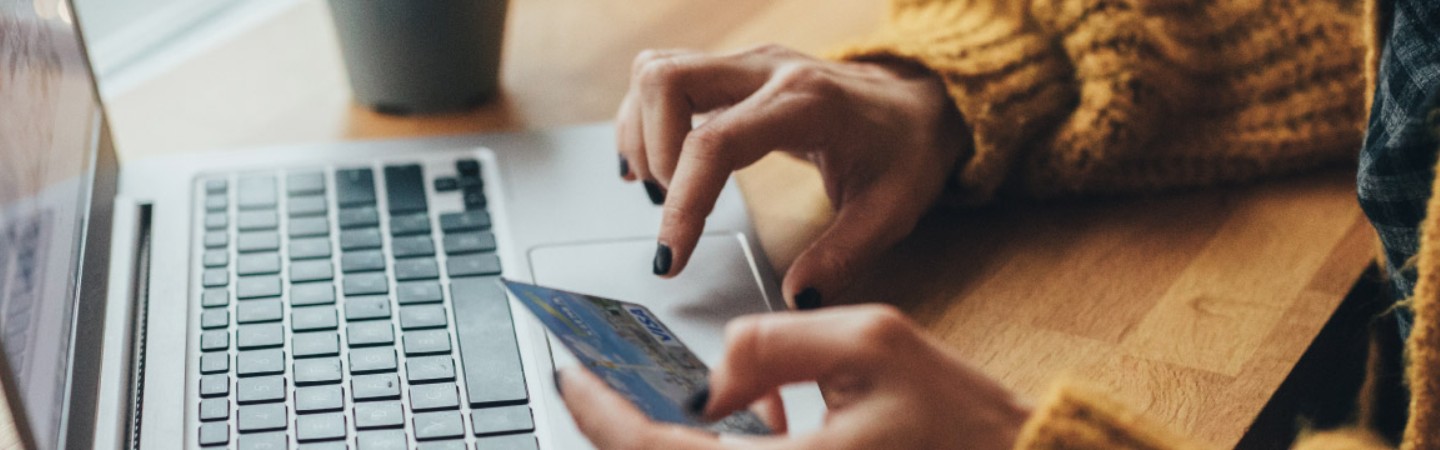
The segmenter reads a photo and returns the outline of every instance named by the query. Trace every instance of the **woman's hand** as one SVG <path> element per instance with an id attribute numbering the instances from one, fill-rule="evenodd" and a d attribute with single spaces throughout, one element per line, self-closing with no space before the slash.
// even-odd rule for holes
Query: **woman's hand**
<path id="1" fill-rule="evenodd" d="M 630 89 L 618 113 L 618 142 L 624 179 L 645 181 L 654 201 L 665 203 L 654 270 L 657 275 L 672 276 L 683 270 L 729 175 L 774 150 L 786 151 L 813 162 L 820 170 L 828 196 L 838 211 L 834 222 L 793 264 L 784 280 L 785 294 L 803 308 L 819 307 L 821 294 L 835 294 L 857 273 L 859 266 L 909 233 L 918 219 L 939 197 L 963 148 L 969 144 L 965 128 L 938 77 L 915 67 L 821 60 L 772 45 L 725 56 L 675 50 L 642 52 L 634 62 Z M 692 117 L 705 113 L 710 118 L 692 130 Z"/>
<path id="2" fill-rule="evenodd" d="M 806 312 L 778 313 L 743 317 L 728 325 L 726 356 L 711 374 L 709 396 L 702 415 L 712 421 L 753 404 L 760 405 L 761 416 L 783 416 L 773 404 L 778 388 L 786 384 L 814 380 L 826 389 L 830 409 L 822 430 L 798 437 L 721 438 L 703 431 L 672 424 L 655 423 L 593 375 L 577 367 L 562 371 L 560 383 L 565 401 L 580 428 L 599 449 L 704 449 L 729 447 L 784 449 L 928 449 L 945 448 L 1010 449 L 1030 411 L 1008 391 L 971 367 L 890 306 L 865 305 Z"/>

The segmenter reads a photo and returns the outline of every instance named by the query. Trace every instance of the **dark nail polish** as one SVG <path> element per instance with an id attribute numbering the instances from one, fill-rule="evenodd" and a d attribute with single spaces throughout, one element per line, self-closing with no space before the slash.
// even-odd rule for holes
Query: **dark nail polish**
<path id="1" fill-rule="evenodd" d="M 696 417 L 703 417 L 706 408 L 710 397 L 710 390 L 707 385 L 690 396 L 685 402 L 685 406 L 690 415 Z"/>
<path id="2" fill-rule="evenodd" d="M 654 181 L 644 181 L 644 186 L 648 196 L 654 205 L 663 205 L 665 201 L 666 195 L 665 191 Z"/>
<path id="3" fill-rule="evenodd" d="M 619 155 L 619 164 L 620 176 L 623 178 L 629 176 L 630 172 L 630 167 L 627 159 L 623 155 Z"/>
<path id="4" fill-rule="evenodd" d="M 653 271 L 655 275 L 665 275 L 670 272 L 673 256 L 671 248 L 663 243 L 659 243 L 657 249 L 653 263 Z"/>
<path id="5" fill-rule="evenodd" d="M 814 287 L 807 287 L 794 297 L 796 307 L 800 310 L 812 310 L 821 307 L 821 295 Z"/>

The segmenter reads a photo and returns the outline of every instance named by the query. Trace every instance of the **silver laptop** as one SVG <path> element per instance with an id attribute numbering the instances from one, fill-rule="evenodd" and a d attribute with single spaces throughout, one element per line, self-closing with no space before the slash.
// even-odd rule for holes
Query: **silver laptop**
<path id="1" fill-rule="evenodd" d="M 687 272 L 672 280 L 657 279 L 649 271 L 660 213 L 637 185 L 623 184 L 614 172 L 613 135 L 607 124 L 537 133 L 251 149 L 118 163 L 78 32 L 59 1 L 0 0 L 0 334 L 5 397 L 27 448 L 310 448 L 325 449 L 440 448 L 585 448 L 551 381 L 556 360 L 542 327 L 509 300 L 494 281 L 499 275 L 648 305 L 712 365 L 722 352 L 722 325 L 731 317 L 785 307 L 735 186 L 724 190 Z M 814 427 L 824 408 L 812 384 L 785 390 L 793 428 Z"/>

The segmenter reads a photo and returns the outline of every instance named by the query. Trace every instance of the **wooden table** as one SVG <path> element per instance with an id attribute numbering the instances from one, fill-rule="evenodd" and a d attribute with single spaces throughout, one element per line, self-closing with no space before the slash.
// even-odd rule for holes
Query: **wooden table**
<path id="1" fill-rule="evenodd" d="M 1324 325 L 1373 254 L 1371 234 L 1354 200 L 1353 174 L 1341 170 L 1246 187 L 1121 199 L 1100 199 L 1048 204 L 1010 204 L 975 210 L 941 212 L 926 220 L 844 299 L 894 302 L 1006 385 L 1037 396 L 1062 373 L 1107 387 L 1120 399 L 1175 430 L 1218 446 L 1234 446 Z M 672 46 L 724 51 L 771 41 L 817 53 L 877 27 L 884 12 L 883 0 L 733 0 L 718 2 L 655 0 L 513 0 L 505 50 L 503 95 L 497 102 L 470 113 L 428 118 L 389 118 L 352 105 L 328 13 L 322 0 L 308 0 L 222 46 L 180 65 L 109 104 L 123 157 L 134 158 L 206 148 L 529 129 L 610 119 L 624 92 L 631 57 L 643 48 Z M 783 269 L 830 218 L 815 171 L 793 160 L 771 157 L 740 173 L 766 252 Z"/>

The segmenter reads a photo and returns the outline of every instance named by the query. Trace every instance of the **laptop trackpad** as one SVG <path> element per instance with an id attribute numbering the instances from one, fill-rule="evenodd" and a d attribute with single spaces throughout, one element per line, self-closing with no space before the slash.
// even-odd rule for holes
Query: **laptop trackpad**
<path id="1" fill-rule="evenodd" d="M 533 248 L 529 256 L 536 284 L 645 305 L 655 313 L 708 365 L 714 366 L 723 354 L 723 329 L 728 320 L 740 315 L 769 311 L 761 284 L 748 258 L 744 242 L 737 234 L 707 234 L 700 241 L 689 265 L 679 276 L 667 280 L 652 275 L 651 266 L 656 247 L 654 239 L 641 239 Z"/>
<path id="2" fill-rule="evenodd" d="M 645 305 L 709 366 L 714 367 L 724 354 L 724 325 L 735 316 L 771 311 L 755 267 L 750 261 L 750 252 L 744 239 L 736 233 L 714 233 L 703 236 L 684 273 L 668 281 L 652 275 L 651 266 L 656 246 L 654 239 L 641 239 L 539 247 L 533 248 L 530 253 L 531 269 L 535 282 L 541 285 Z M 818 389 L 812 382 L 785 387 L 782 392 L 791 433 L 808 433 L 821 427 L 826 409 Z M 779 299 L 775 299 L 775 305 L 784 305 Z M 567 360 L 574 357 L 555 355 Z M 556 361 L 561 364 L 574 361 Z"/>

